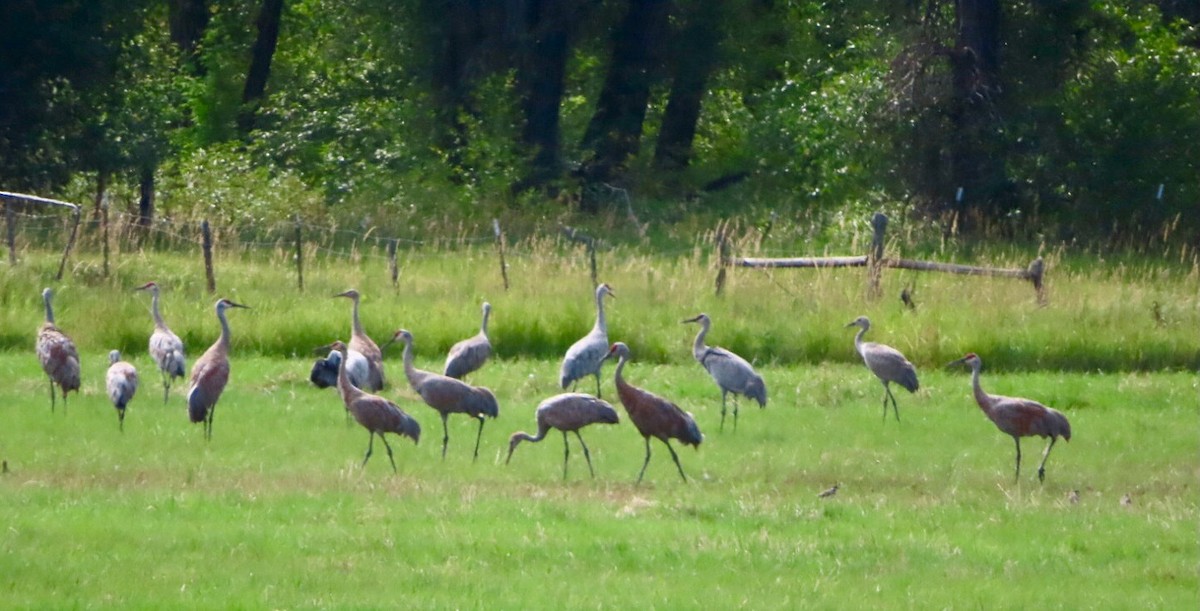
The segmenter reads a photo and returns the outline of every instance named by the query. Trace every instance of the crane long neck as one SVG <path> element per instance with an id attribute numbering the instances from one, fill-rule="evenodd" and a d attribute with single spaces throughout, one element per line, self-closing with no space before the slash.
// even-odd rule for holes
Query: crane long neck
<path id="1" fill-rule="evenodd" d="M 338 351 L 340 356 L 338 368 L 337 388 L 342 396 L 345 403 L 348 405 L 353 398 L 362 394 L 362 391 L 355 387 L 350 381 L 346 366 L 348 359 L 348 350 Z"/>
<path id="2" fill-rule="evenodd" d="M 619 359 L 614 373 L 615 383 L 618 387 L 622 386 L 626 384 L 623 378 L 623 369 L 628 359 L 626 356 L 622 355 Z"/>
<path id="3" fill-rule="evenodd" d="M 991 398 L 982 388 L 980 380 L 981 362 L 976 361 L 972 366 L 972 385 L 975 400 L 981 409 L 986 413 L 990 413 L 991 403 Z"/>
<path id="4" fill-rule="evenodd" d="M 217 314 L 221 327 L 221 332 L 218 341 L 218 343 L 223 349 L 228 350 L 230 343 L 230 328 L 226 317 L 225 308 L 217 308 Z"/>
<path id="5" fill-rule="evenodd" d="M 536 437 L 525 432 L 518 432 L 515 436 L 515 438 L 525 441 L 534 442 L 534 443 L 542 441 L 545 437 L 550 429 L 549 425 L 543 422 L 539 422 L 538 427 L 538 431 Z"/>
<path id="6" fill-rule="evenodd" d="M 598 290 L 595 298 L 596 300 L 597 316 L 593 330 L 597 330 L 607 335 L 607 328 L 603 300 L 605 293 L 604 291 Z"/>
<path id="7" fill-rule="evenodd" d="M 48 293 L 43 296 L 45 311 L 45 322 L 53 325 L 55 322 L 51 301 L 51 297 Z"/>
<path id="8" fill-rule="evenodd" d="M 705 338 L 710 329 L 710 322 L 706 319 L 701 319 L 700 322 L 701 327 L 694 340 L 693 351 L 697 359 L 701 358 L 707 348 L 705 344 Z"/>
<path id="9" fill-rule="evenodd" d="M 406 376 L 411 384 L 415 387 L 424 376 L 424 372 L 415 368 L 414 361 L 414 351 L 411 339 L 404 339 L 405 348 L 403 354 L 403 364 Z"/>
<path id="10" fill-rule="evenodd" d="M 352 335 L 365 335 L 360 319 L 359 310 L 360 299 L 357 297 L 352 298 Z"/>
<path id="11" fill-rule="evenodd" d="M 487 329 L 490 313 L 490 308 L 484 308 L 481 325 L 481 334 L 487 335 Z"/>
<path id="12" fill-rule="evenodd" d="M 151 309 L 152 317 L 157 327 L 166 329 L 166 325 L 161 315 L 159 307 L 159 293 L 157 289 L 152 291 L 152 298 Z"/>
<path id="13" fill-rule="evenodd" d="M 857 352 L 862 353 L 863 338 L 869 327 L 865 326 L 860 326 L 860 329 L 857 333 L 855 337 L 855 347 Z"/>

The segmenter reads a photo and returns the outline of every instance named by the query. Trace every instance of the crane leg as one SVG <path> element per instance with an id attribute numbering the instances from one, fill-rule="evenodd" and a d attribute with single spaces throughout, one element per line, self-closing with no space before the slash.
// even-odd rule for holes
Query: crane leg
<path id="1" fill-rule="evenodd" d="M 66 415 L 68 410 L 67 395 L 67 391 L 64 389 L 62 393 L 64 404 L 64 415 Z"/>
<path id="2" fill-rule="evenodd" d="M 448 415 L 445 413 L 441 413 L 441 418 L 443 425 L 444 436 L 443 437 L 442 457 L 443 461 L 445 459 L 448 443 L 448 434 L 447 421 Z"/>
<path id="3" fill-rule="evenodd" d="M 395 475 L 398 472 L 394 461 L 392 449 L 388 443 L 383 433 L 379 433 L 380 440 L 384 443 L 389 459 Z"/>
<path id="4" fill-rule="evenodd" d="M 477 460 L 480 442 L 482 431 L 484 424 L 484 416 L 478 416 L 479 424 L 473 459 L 473 463 L 476 459 Z"/>
<path id="5" fill-rule="evenodd" d="M 665 443 L 676 465 L 678 470 L 681 477 L 686 484 L 688 480 L 686 477 L 679 461 L 676 453 L 671 445 L 668 440 L 664 440 L 664 444 Z"/>
<path id="6" fill-rule="evenodd" d="M 1044 482 L 1044 474 L 1045 476 L 1044 466 L 1051 450 L 1056 441 L 1057 437 L 1051 435 L 1050 441 L 1044 452 L 1038 471 L 1039 482 Z"/>
<path id="7" fill-rule="evenodd" d="M 565 482 L 567 478 L 567 471 L 569 455 L 569 446 L 567 432 L 563 430 L 564 448 L 563 478 Z"/>
<path id="8" fill-rule="evenodd" d="M 119 410 L 118 409 L 119 425 L 119 431 L 123 434 L 123 424 L 125 413 L 123 409 Z"/>
<path id="9" fill-rule="evenodd" d="M 1014 483 L 1019 482 L 1019 474 L 1021 458 L 1021 453 L 1019 437 L 1014 436 L 1016 447 L 1016 469 L 1015 474 Z"/>
<path id="10" fill-rule="evenodd" d="M 590 459 L 590 454 L 589 450 L 581 436 L 578 430 L 576 430 L 575 433 L 582 447 L 585 457 L 586 461 L 588 465 L 591 476 L 594 480 L 595 474 Z"/>
<path id="11" fill-rule="evenodd" d="M 206 440 L 211 441 L 212 433 L 212 426 L 215 414 L 215 405 L 209 409 L 205 423 L 205 434 Z"/>
<path id="12" fill-rule="evenodd" d="M 170 380 L 170 374 L 163 370 L 162 375 L 163 379 L 164 397 L 164 405 L 167 404 L 169 398 Z"/>
<path id="13" fill-rule="evenodd" d="M 50 386 L 50 393 L 52 401 L 52 414 L 55 410 L 56 396 L 55 390 L 53 378 L 48 378 Z"/>
<path id="14" fill-rule="evenodd" d="M 885 422 L 886 420 L 887 407 L 889 399 L 890 399 L 897 422 L 899 422 L 898 408 L 893 393 L 891 393 L 889 384 L 885 383 L 885 394 L 883 404 L 883 418 Z"/>
<path id="15" fill-rule="evenodd" d="M 361 466 L 364 467 L 371 456 L 373 451 L 373 442 L 375 434 L 374 432 L 369 432 L 369 444 Z"/>
<path id="16" fill-rule="evenodd" d="M 642 480 L 646 469 L 650 460 L 651 454 L 650 444 L 648 436 L 644 437 L 646 450 L 645 459 L 642 468 L 640 472 L 636 483 L 639 484 Z"/>
<path id="17" fill-rule="evenodd" d="M 602 398 L 601 394 L 601 390 L 599 370 L 595 375 L 597 392 L 596 393 L 597 398 Z"/>
<path id="18" fill-rule="evenodd" d="M 723 390 L 722 393 L 721 419 L 720 430 L 723 431 L 726 413 L 726 402 L 727 392 Z"/>
<path id="19" fill-rule="evenodd" d="M 735 432 L 737 430 L 737 426 L 739 411 L 739 405 L 740 401 L 735 393 L 733 408 L 733 428 Z"/>

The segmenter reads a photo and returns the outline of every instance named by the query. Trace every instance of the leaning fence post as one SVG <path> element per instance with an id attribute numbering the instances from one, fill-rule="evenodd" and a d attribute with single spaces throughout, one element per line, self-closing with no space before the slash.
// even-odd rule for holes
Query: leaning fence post
<path id="1" fill-rule="evenodd" d="M 1040 256 L 1031 262 L 1027 270 L 1027 274 L 1034 286 L 1037 296 L 1037 301 L 1040 306 L 1044 306 L 1048 303 L 1045 292 L 1044 279 L 1045 264 L 1043 258 Z"/>
<path id="2" fill-rule="evenodd" d="M 394 289 L 398 289 L 398 274 L 397 251 L 397 238 L 393 238 L 388 241 L 387 250 L 389 262 L 389 271 L 391 283 Z"/>
<path id="3" fill-rule="evenodd" d="M 509 290 L 509 282 L 507 274 L 507 268 L 505 260 L 505 252 L 503 235 L 499 224 L 498 219 L 493 219 L 493 228 L 499 255 L 500 267 L 505 291 Z"/>
<path id="4" fill-rule="evenodd" d="M 880 297 L 881 293 L 881 274 L 883 265 L 884 243 L 885 232 L 888 221 L 887 215 L 878 212 L 873 215 L 871 221 L 873 232 L 871 250 L 868 256 L 868 297 L 872 299 Z"/>
<path id="5" fill-rule="evenodd" d="M 56 280 L 61 280 L 64 272 L 66 262 L 77 238 L 78 228 L 81 216 L 80 210 L 77 206 L 73 212 L 71 232 L 66 246 L 63 253 L 58 271 L 56 275 Z"/>
<path id="6" fill-rule="evenodd" d="M 727 269 L 730 264 L 728 241 L 727 237 L 728 221 L 719 224 L 716 234 L 719 262 L 718 261 L 719 268 L 715 285 L 715 292 L 717 296 L 721 296 L 726 282 Z"/>
<path id="7" fill-rule="evenodd" d="M 109 232 L 109 210 L 108 195 L 106 191 L 100 201 L 100 218 L 102 229 L 102 238 L 103 242 L 102 246 L 103 260 L 103 276 L 108 279 L 110 270 L 109 259 L 110 255 Z"/>
<path id="8" fill-rule="evenodd" d="M 302 241 L 302 227 L 299 215 L 294 216 L 295 222 L 295 254 L 297 273 L 298 288 L 301 293 L 304 289 L 303 268 Z"/>
<path id="9" fill-rule="evenodd" d="M 210 226 L 208 220 L 203 220 L 201 224 L 202 240 L 202 246 L 207 284 L 207 289 L 210 294 L 215 293 L 216 289 L 212 257 L 212 242 Z"/>
<path id="10" fill-rule="evenodd" d="M 12 207 L 12 202 L 5 198 L 5 209 L 7 242 L 10 266 L 17 266 L 17 258 L 15 246 L 15 229 L 16 219 Z"/>

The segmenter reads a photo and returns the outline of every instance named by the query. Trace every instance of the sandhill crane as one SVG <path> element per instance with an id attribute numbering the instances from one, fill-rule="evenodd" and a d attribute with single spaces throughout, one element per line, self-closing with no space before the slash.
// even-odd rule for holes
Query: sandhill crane
<path id="1" fill-rule="evenodd" d="M 549 430 L 553 428 L 562 432 L 564 441 L 563 479 L 566 480 L 569 455 L 568 432 L 574 432 L 580 442 L 591 474 L 594 479 L 594 471 L 590 458 L 590 453 L 579 432 L 580 429 L 590 424 L 617 424 L 619 420 L 618 414 L 612 405 L 594 396 L 578 393 L 564 393 L 548 398 L 540 403 L 536 410 L 537 436 L 532 436 L 525 432 L 515 432 L 510 436 L 509 449 L 506 465 L 510 461 L 514 451 L 521 441 L 539 442 L 544 439 Z"/>
<path id="2" fill-rule="evenodd" d="M 220 299 L 215 304 L 216 315 L 221 326 L 221 333 L 217 340 L 194 364 L 187 394 L 188 411 L 191 422 L 196 423 L 205 422 L 205 439 L 211 439 L 215 406 L 228 380 L 230 369 L 228 355 L 230 344 L 230 331 L 225 312 L 230 308 L 250 308 L 226 299 Z"/>
<path id="3" fill-rule="evenodd" d="M 121 353 L 117 350 L 112 350 L 109 354 L 110 366 L 106 375 L 106 387 L 107 393 L 117 411 L 119 420 L 119 428 L 123 433 L 123 422 L 127 405 L 133 398 L 138 388 L 138 375 L 134 365 L 121 360 Z"/>
<path id="4" fill-rule="evenodd" d="M 337 385 L 346 409 L 360 425 L 369 431 L 369 444 L 362 464 L 364 468 L 372 454 L 374 437 L 378 435 L 385 445 L 394 473 L 397 471 L 392 450 L 385 437 L 385 433 L 392 433 L 411 438 L 415 444 L 419 443 L 420 431 L 420 424 L 394 403 L 382 397 L 364 392 L 350 382 L 346 364 L 350 359 L 338 358 L 339 366 Z M 340 355 L 348 349 L 342 341 L 335 341 L 331 349 Z"/>
<path id="5" fill-rule="evenodd" d="M 443 375 L 457 379 L 461 379 L 470 373 L 481 368 L 491 354 L 492 348 L 487 332 L 487 326 L 492 307 L 485 301 L 482 305 L 482 321 L 479 333 L 470 338 L 459 341 L 451 347 L 445 363 Z"/>
<path id="6" fill-rule="evenodd" d="M 498 417 L 498 404 L 492 392 L 486 388 L 473 386 L 462 381 L 432 372 L 416 369 L 413 363 L 413 336 L 409 331 L 402 329 L 395 332 L 388 344 L 397 341 L 404 343 L 403 363 L 406 376 L 413 390 L 418 393 L 426 404 L 439 412 L 443 425 L 444 434 L 443 439 L 442 456 L 444 460 L 448 444 L 448 432 L 447 423 L 448 415 L 452 413 L 464 413 L 478 420 L 479 424 L 473 459 L 477 459 L 480 440 L 486 415 L 493 418 Z"/>
<path id="7" fill-rule="evenodd" d="M 622 342 L 615 342 L 605 358 L 619 358 L 615 371 L 615 383 L 619 398 L 634 425 L 644 438 L 646 451 L 644 462 L 636 483 L 641 482 L 651 457 L 650 440 L 652 436 L 663 442 L 667 447 L 683 481 L 688 482 L 669 439 L 678 439 L 681 443 L 698 448 L 704 438 L 693 417 L 673 403 L 648 391 L 630 385 L 623 379 L 622 372 L 631 354 L 627 345 Z"/>
<path id="8" fill-rule="evenodd" d="M 576 342 L 568 349 L 560 369 L 560 387 L 565 389 L 571 384 L 588 375 L 594 375 L 596 379 L 597 396 L 601 396 L 600 387 L 600 368 L 609 347 L 603 298 L 607 295 L 616 298 L 609 284 L 603 283 L 595 289 L 595 299 L 597 314 L 593 328 L 588 334 Z"/>
<path id="9" fill-rule="evenodd" d="M 352 300 L 352 326 L 350 340 L 347 345 L 350 351 L 360 353 L 367 359 L 369 366 L 368 378 L 363 388 L 369 392 L 381 391 L 385 384 L 385 379 L 382 362 L 383 361 L 382 352 L 376 343 L 365 333 L 359 317 L 360 293 L 355 289 L 350 289 L 334 296 L 335 297 L 345 297 Z"/>
<path id="10" fill-rule="evenodd" d="M 1044 452 L 1038 470 L 1039 481 L 1044 481 L 1045 472 L 1044 467 L 1049 453 L 1059 436 L 1070 442 L 1071 430 L 1068 419 L 1060 412 L 1029 399 L 990 395 L 983 391 L 980 383 L 981 359 L 974 353 L 970 353 L 948 365 L 949 366 L 964 364 L 972 368 L 972 385 L 975 399 L 980 408 L 999 430 L 1013 437 L 1016 445 L 1016 460 L 1015 481 L 1019 481 L 1019 474 L 1021 458 L 1020 438 L 1026 436 L 1050 437 L 1050 441 Z"/>
<path id="11" fill-rule="evenodd" d="M 326 357 L 315 361 L 310 373 L 310 381 L 319 388 L 335 387 L 337 384 L 338 370 L 342 360 L 342 353 L 331 349 Z M 363 388 L 369 375 L 369 363 L 361 353 L 347 349 L 346 353 L 347 371 L 350 383 L 357 388 Z M 322 348 L 332 348 L 332 344 Z"/>
<path id="12" fill-rule="evenodd" d="M 168 328 L 160 313 L 159 306 L 160 287 L 154 282 L 149 282 L 135 290 L 148 290 L 151 294 L 151 312 L 155 328 L 149 339 L 149 352 L 162 376 L 165 404 L 169 397 L 169 390 L 174 378 L 184 379 L 186 366 L 184 348 L 183 344 L 179 337 Z"/>
<path id="13" fill-rule="evenodd" d="M 45 311 L 45 320 L 39 330 L 36 343 L 36 352 L 42 367 L 49 378 L 53 412 L 55 407 L 55 383 L 61 387 L 64 403 L 64 414 L 67 408 L 67 393 L 73 390 L 78 392 L 80 385 L 80 364 L 78 352 L 72 340 L 55 325 L 52 303 L 53 290 L 46 288 L 42 292 Z"/>
<path id="14" fill-rule="evenodd" d="M 686 323 L 697 323 L 701 325 L 701 329 L 696 336 L 693 345 L 693 356 L 708 372 L 722 390 L 721 431 L 723 429 L 726 413 L 726 398 L 729 393 L 735 393 L 734 411 L 734 427 L 736 431 L 738 412 L 737 393 L 758 401 L 760 408 L 765 408 L 767 401 L 767 392 L 763 379 L 746 360 L 731 351 L 718 347 L 710 347 L 704 344 L 705 337 L 711 326 L 711 320 L 706 314 L 702 313 L 681 322 Z"/>
<path id="15" fill-rule="evenodd" d="M 883 417 L 886 422 L 887 405 L 890 398 L 896 419 L 899 423 L 898 409 L 894 396 L 890 390 L 890 383 L 895 381 L 910 392 L 914 392 L 920 387 L 915 368 L 898 350 L 886 345 L 861 340 L 870 327 L 870 320 L 862 315 L 846 325 L 846 327 L 856 326 L 860 329 L 855 337 L 855 347 L 869 369 L 881 382 L 885 388 L 885 394 L 883 400 Z"/>

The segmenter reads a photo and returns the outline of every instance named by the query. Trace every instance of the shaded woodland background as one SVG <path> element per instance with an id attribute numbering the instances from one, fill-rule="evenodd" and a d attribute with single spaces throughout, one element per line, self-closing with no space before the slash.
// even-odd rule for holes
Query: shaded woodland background
<path id="1" fill-rule="evenodd" d="M 130 208 L 149 223 L 156 214 L 250 223 L 304 217 L 430 215 L 459 219 L 504 214 L 621 213 L 632 195 L 641 215 L 668 221 L 692 214 L 730 215 L 749 210 L 862 211 L 889 206 L 969 232 L 993 229 L 1001 236 L 1099 240 L 1196 239 L 1200 234 L 1200 4 L 1184 0 L 1019 1 L 937 0 L 825 2 L 768 0 L 14 0 L 0 7 L 0 188 Z"/>

